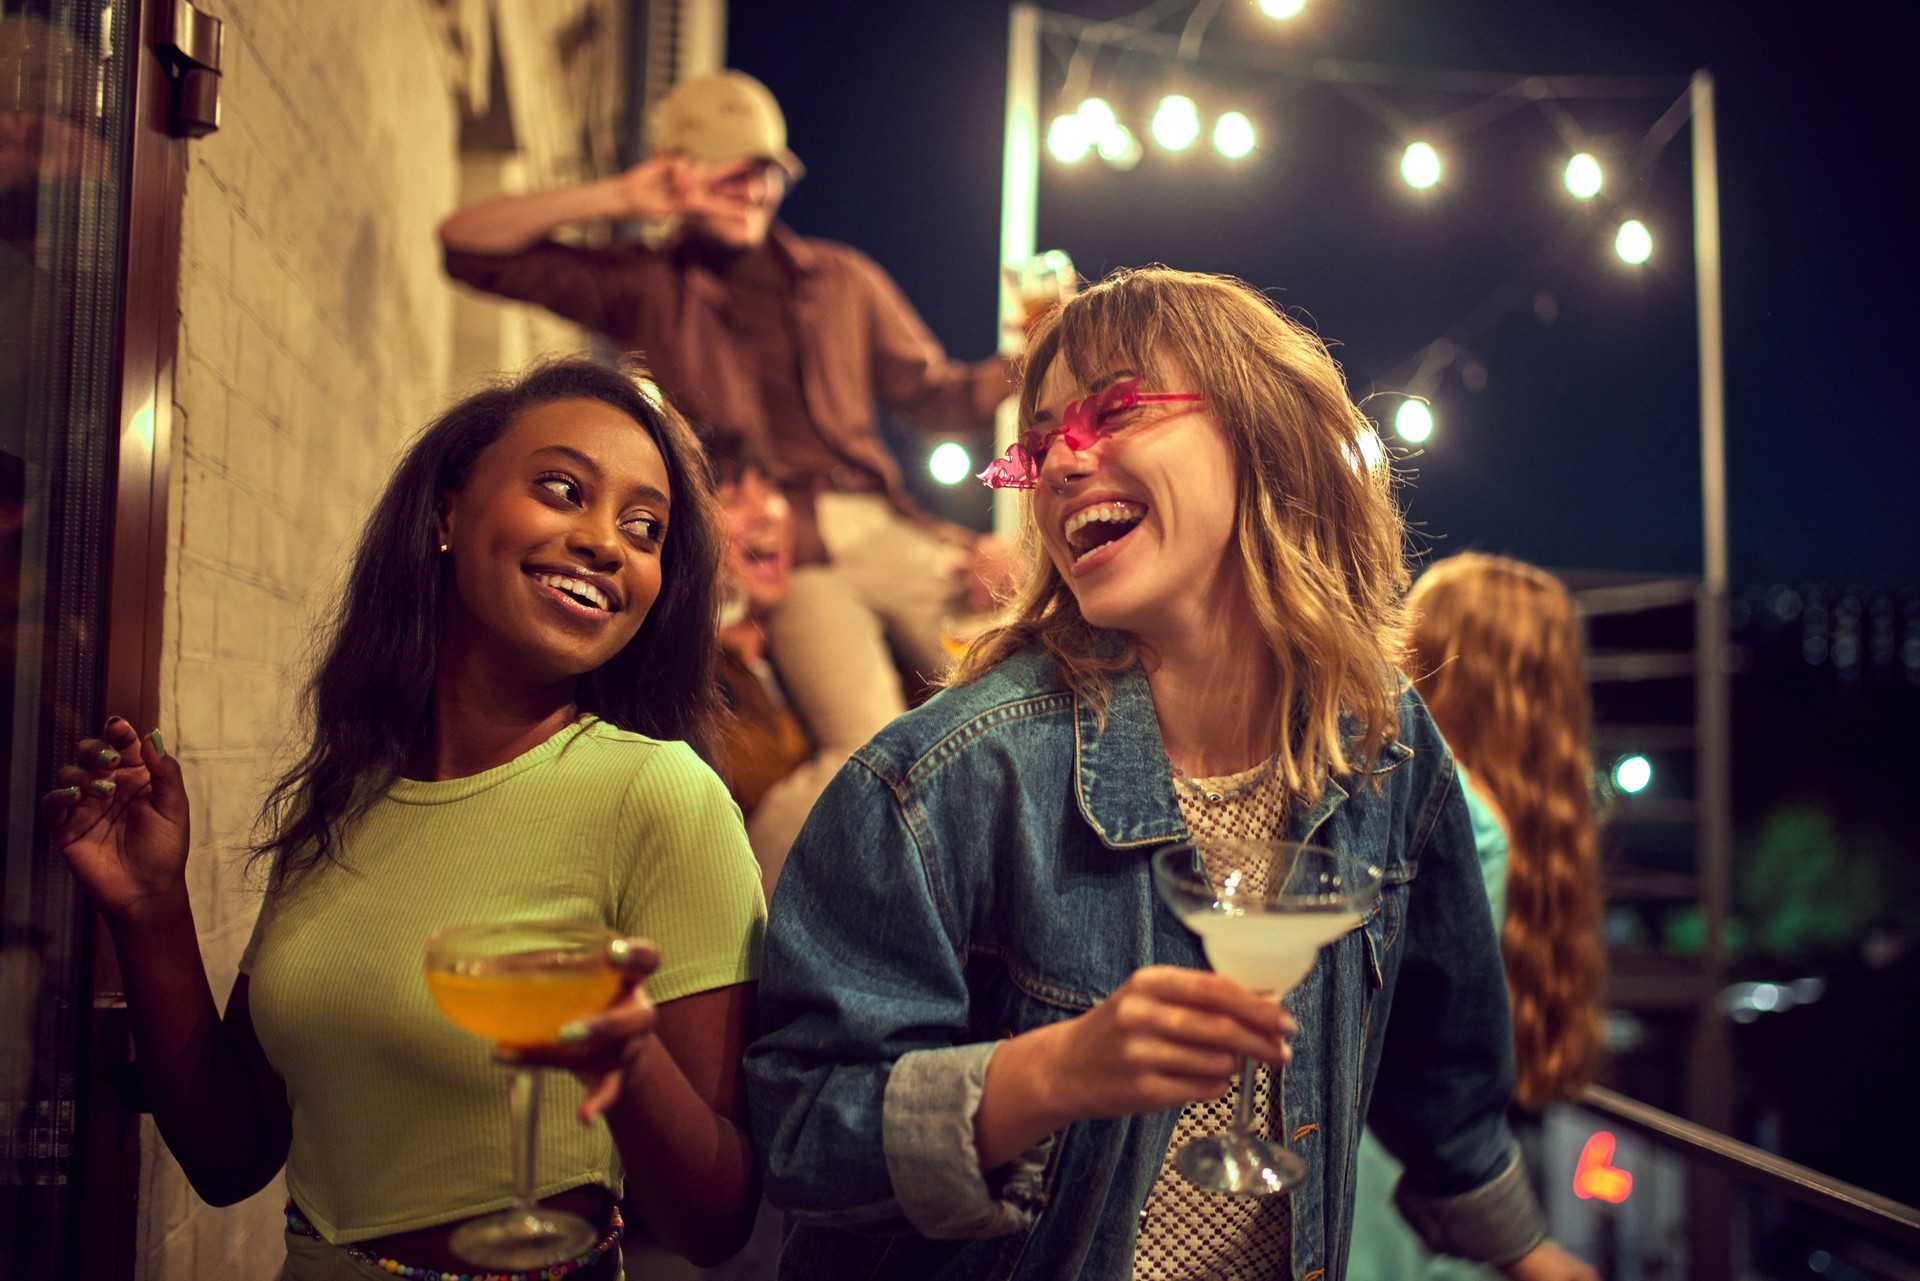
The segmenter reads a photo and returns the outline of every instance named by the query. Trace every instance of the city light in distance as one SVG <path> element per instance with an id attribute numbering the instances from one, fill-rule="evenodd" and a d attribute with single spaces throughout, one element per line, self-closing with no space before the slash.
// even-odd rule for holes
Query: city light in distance
<path id="1" fill-rule="evenodd" d="M 1645 264 L 1652 256 L 1653 244 L 1650 232 L 1644 224 L 1636 219 L 1629 219 L 1620 225 L 1615 240 L 1615 252 L 1621 260 L 1631 265 Z"/>
<path id="2" fill-rule="evenodd" d="M 1304 10 L 1305 0 L 1259 0 L 1259 6 L 1263 14 L 1277 20 L 1286 20 L 1297 16 Z"/>
<path id="3" fill-rule="evenodd" d="M 1085 127 L 1076 115 L 1064 114 L 1054 118 L 1049 127 L 1047 135 L 1047 146 L 1050 154 L 1060 163 L 1072 164 L 1084 159 L 1092 148 L 1092 140 L 1088 137 Z"/>
<path id="4" fill-rule="evenodd" d="M 1644 755 L 1632 754 L 1619 758 L 1613 765 L 1611 775 L 1615 788 L 1627 795 L 1636 794 L 1646 789 L 1652 781 L 1653 772 L 1651 762 Z"/>
<path id="5" fill-rule="evenodd" d="M 1567 190 L 1578 199 L 1590 199 L 1599 193 L 1603 184 L 1603 172 L 1597 159 L 1590 154 L 1582 152 L 1575 155 L 1570 159 L 1565 170 L 1564 179 Z"/>
<path id="6" fill-rule="evenodd" d="M 940 484 L 950 486 L 958 484 L 973 473 L 971 457 L 965 446 L 949 440 L 939 445 L 931 452 L 928 462 L 929 474 Z"/>
<path id="7" fill-rule="evenodd" d="M 1201 131 L 1201 124 L 1196 106 L 1192 99 L 1184 95 L 1172 94 L 1163 98 L 1156 109 L 1150 127 L 1155 142 L 1168 151 L 1183 151 L 1196 141 Z"/>
<path id="8" fill-rule="evenodd" d="M 1213 135 L 1214 146 L 1221 155 L 1230 159 L 1241 159 L 1251 154 L 1256 147 L 1256 134 L 1251 120 L 1244 113 L 1229 110 L 1217 119 Z"/>
<path id="9" fill-rule="evenodd" d="M 1415 189 L 1425 190 L 1435 186 L 1441 177 L 1442 167 L 1440 158 L 1431 144 L 1421 141 L 1410 144 L 1406 149 L 1401 160 L 1400 169 L 1403 179 Z"/>
<path id="10" fill-rule="evenodd" d="M 1435 421 L 1429 405 L 1421 400 L 1409 398 L 1402 402 L 1395 415 L 1395 431 L 1400 438 L 1412 444 L 1421 444 L 1429 439 L 1434 429 Z"/>

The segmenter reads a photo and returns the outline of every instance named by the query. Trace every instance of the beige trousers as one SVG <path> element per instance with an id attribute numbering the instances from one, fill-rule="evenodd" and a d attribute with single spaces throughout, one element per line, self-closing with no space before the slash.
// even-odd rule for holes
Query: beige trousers
<path id="1" fill-rule="evenodd" d="M 951 664 L 940 638 L 951 617 L 964 608 L 963 585 L 955 572 L 964 552 L 895 510 L 882 495 L 827 493 L 816 499 L 816 521 L 831 563 L 803 567 L 794 573 L 790 594 L 768 625 L 769 653 L 791 703 L 817 745 L 817 756 L 767 793 L 748 821 L 749 834 L 769 888 L 814 800 L 846 758 L 906 708 L 903 687 L 894 657 L 925 679 L 942 675 Z"/>

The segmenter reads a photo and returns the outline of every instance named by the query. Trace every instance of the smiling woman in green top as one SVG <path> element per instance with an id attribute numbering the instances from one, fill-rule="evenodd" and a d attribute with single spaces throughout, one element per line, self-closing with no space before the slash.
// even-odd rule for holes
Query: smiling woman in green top
<path id="1" fill-rule="evenodd" d="M 638 949 L 623 1000 L 588 1021 L 575 1041 L 525 1057 L 572 1070 L 555 1081 L 585 1125 L 546 1125 L 538 1160 L 541 1198 L 594 1220 L 603 1243 L 565 1268 L 581 1281 L 619 1275 L 617 1198 L 660 1240 L 700 1263 L 728 1256 L 746 1236 L 758 1196 L 740 1089 L 739 1051 L 749 1033 L 764 908 L 737 809 L 697 753 L 709 730 L 717 527 L 692 434 L 635 376 L 572 360 L 468 398 L 434 423 L 401 461 L 367 526 L 310 694 L 308 751 L 272 791 L 262 817 L 268 894 L 223 1017 L 205 980 L 185 886 L 189 805 L 178 762 L 117 717 L 60 774 L 44 805 L 56 842 L 105 915 L 124 964 L 142 1074 L 163 1136 L 204 1198 L 221 1205 L 252 1195 L 287 1165 L 289 1279 L 468 1271 L 446 1244 L 454 1226 L 506 1204 L 508 1158 L 500 1073 L 487 1046 L 439 1017 L 423 986 L 422 948 L 433 930 L 478 919 L 561 918 L 598 922 L 659 945 Z"/>

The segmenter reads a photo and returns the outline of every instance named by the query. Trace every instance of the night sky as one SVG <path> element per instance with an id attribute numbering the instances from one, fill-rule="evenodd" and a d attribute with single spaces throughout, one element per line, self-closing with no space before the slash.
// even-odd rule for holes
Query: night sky
<path id="1" fill-rule="evenodd" d="M 1920 520 L 1912 494 L 1920 457 L 1906 376 L 1916 278 L 1909 242 L 1914 174 L 1906 53 L 1892 3 L 1812 6 L 1765 3 L 1314 0 L 1300 19 L 1273 24 L 1247 0 L 1228 0 L 1210 27 L 1188 89 L 1207 111 L 1243 106 L 1262 128 L 1262 150 L 1236 166 L 1199 147 L 1179 157 L 1154 150 L 1133 173 L 1042 160 L 1039 247 L 1067 249 L 1086 276 L 1147 262 L 1240 275 L 1269 292 L 1332 341 L 1357 396 L 1403 388 L 1410 358 L 1512 280 L 1529 284 L 1429 391 L 1440 426 L 1410 467 L 1409 511 L 1434 553 L 1479 547 L 1558 567 L 1694 573 L 1702 564 L 1688 131 L 1683 128 L 1637 184 L 1614 182 L 1594 208 L 1576 208 L 1558 181 L 1567 153 L 1546 113 L 1530 106 L 1452 141 L 1442 189 L 1418 199 L 1394 173 L 1402 140 L 1350 96 L 1204 64 L 1214 54 L 1259 43 L 1309 56 L 1513 73 L 1670 75 L 1674 98 L 1700 66 L 1717 82 L 1724 249 L 1731 559 L 1735 587 L 1815 580 L 1920 586 Z M 766 81 L 787 109 L 792 144 L 810 168 L 783 211 L 796 230 L 851 242 L 885 265 L 955 355 L 984 356 L 993 345 L 1008 6 L 994 0 L 846 0 L 831 6 L 732 0 L 729 61 Z M 1170 65 L 1107 55 L 1095 62 L 1094 83 L 1140 132 Z M 1672 98 L 1565 103 L 1600 146 L 1631 150 Z M 1612 226 L 1630 213 L 1653 227 L 1657 253 L 1645 268 L 1628 269 L 1611 256 Z M 1385 107 L 1422 122 L 1471 106 L 1473 97 L 1383 89 Z M 1070 44 L 1055 42 L 1042 56 L 1045 115 L 1054 113 Z M 1084 17 L 1119 18 L 1137 4 L 1076 0 L 1055 7 Z M 1537 273 L 1524 268 L 1563 234 L 1572 248 Z M 1471 358 L 1485 367 L 1484 387 L 1470 391 L 1460 369 Z M 1398 399 L 1383 396 L 1370 409 L 1388 420 Z"/>

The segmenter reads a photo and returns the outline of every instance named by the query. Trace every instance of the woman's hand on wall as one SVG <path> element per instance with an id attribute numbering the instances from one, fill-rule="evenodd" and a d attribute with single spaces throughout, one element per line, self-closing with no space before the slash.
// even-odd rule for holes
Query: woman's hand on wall
<path id="1" fill-rule="evenodd" d="M 129 914 L 182 890 L 190 840 L 189 807 L 178 762 L 166 753 L 157 731 L 143 741 L 126 720 L 115 716 L 104 725 L 101 737 L 81 741 L 73 763 L 55 772 L 56 789 L 43 796 L 42 810 L 55 845 L 108 918 Z"/>

